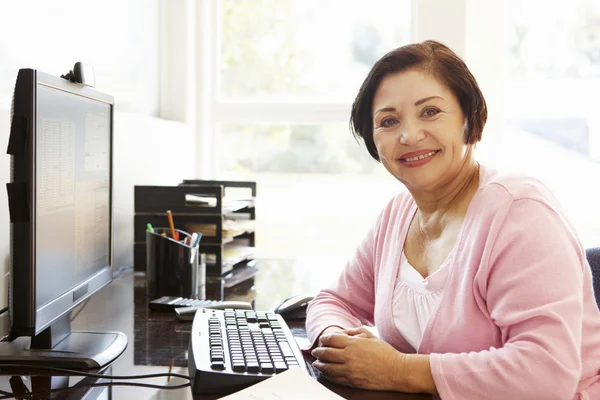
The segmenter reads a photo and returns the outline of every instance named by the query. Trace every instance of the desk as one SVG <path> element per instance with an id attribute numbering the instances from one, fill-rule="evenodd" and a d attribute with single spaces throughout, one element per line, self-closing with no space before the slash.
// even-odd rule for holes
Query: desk
<path id="1" fill-rule="evenodd" d="M 131 272 L 124 272 L 109 285 L 93 296 L 72 322 L 72 329 L 107 330 L 119 330 L 126 334 L 129 339 L 127 350 L 113 363 L 111 374 L 116 375 L 132 375 L 167 372 L 169 363 L 174 360 L 173 372 L 187 375 L 187 351 L 191 322 L 178 322 L 173 314 L 151 312 L 148 308 L 145 293 L 145 281 L 143 276 L 136 276 Z M 294 292 L 275 293 L 277 287 L 285 290 L 291 288 L 285 284 L 276 285 L 269 280 L 283 278 L 288 282 L 294 271 L 284 271 L 285 268 L 293 268 L 293 263 L 280 261 L 270 261 L 256 278 L 257 293 L 256 298 L 257 310 L 268 305 L 271 310 L 275 305 Z M 111 398 L 116 400 L 147 399 L 218 399 L 218 395 L 192 396 L 189 388 L 172 391 L 118 386 L 95 392 L 89 398 Z M 319 381 L 343 397 L 349 399 L 371 399 L 420 400 L 431 399 L 431 396 L 367 391 L 334 385 L 320 376 Z M 12 392 L 9 382 L 9 377 L 0 377 L 0 390 Z M 155 378 L 139 382 L 166 385 L 166 378 Z M 171 379 L 170 385 L 174 386 L 186 382 L 180 379 Z M 269 288 L 264 298 L 260 290 L 262 284 Z M 301 334 L 303 330 L 294 328 L 293 332 Z M 277 274 L 272 273 L 274 268 L 279 268 Z M 71 398 L 81 398 L 80 394 L 74 397 L 71 392 Z M 71 377 L 70 385 L 77 380 Z M 29 382 L 26 378 L 25 382 L 29 387 Z"/>

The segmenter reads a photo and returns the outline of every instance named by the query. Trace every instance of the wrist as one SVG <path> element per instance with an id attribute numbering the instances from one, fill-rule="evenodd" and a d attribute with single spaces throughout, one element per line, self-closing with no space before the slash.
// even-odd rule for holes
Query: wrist
<path id="1" fill-rule="evenodd" d="M 422 393 L 437 394 L 437 391 L 430 368 L 429 355 L 419 354 L 406 354 L 400 353 L 396 363 L 395 374 L 398 381 L 395 388 L 398 391 L 413 393 Z"/>

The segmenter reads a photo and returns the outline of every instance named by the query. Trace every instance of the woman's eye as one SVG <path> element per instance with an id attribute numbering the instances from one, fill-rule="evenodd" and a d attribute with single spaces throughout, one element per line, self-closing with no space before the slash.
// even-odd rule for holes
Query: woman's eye
<path id="1" fill-rule="evenodd" d="M 422 116 L 428 117 L 432 117 L 438 114 L 439 112 L 439 110 L 435 108 L 428 108 L 424 110 L 423 109 Z"/>
<path id="2" fill-rule="evenodd" d="M 390 127 L 396 123 L 397 121 L 397 120 L 393 118 L 389 118 L 381 121 L 380 126 L 384 128 L 386 128 Z"/>

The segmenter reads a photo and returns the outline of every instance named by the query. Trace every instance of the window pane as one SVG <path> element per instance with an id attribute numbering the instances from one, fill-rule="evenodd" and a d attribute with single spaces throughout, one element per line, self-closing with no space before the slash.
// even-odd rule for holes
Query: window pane
<path id="1" fill-rule="evenodd" d="M 249 173 L 275 172 L 280 173 L 361 174 L 370 174 L 378 170 L 376 161 L 372 159 L 363 144 L 359 145 L 350 132 L 347 124 L 297 125 L 222 124 L 218 140 L 219 167 L 222 172 Z"/>
<path id="2" fill-rule="evenodd" d="M 600 120 L 597 110 L 597 95 L 600 91 L 600 3 L 594 0 L 563 0 L 551 2 L 535 0 L 525 1 L 509 0 L 510 19 L 508 25 L 509 43 L 507 54 L 509 65 L 509 79 L 507 83 L 505 108 L 509 128 L 500 137 L 499 154 L 505 154 L 503 168 L 522 171 L 535 175 L 548 184 L 563 204 L 573 220 L 585 245 L 597 245 L 600 241 L 600 188 L 590 182 L 600 178 Z"/>
<path id="3" fill-rule="evenodd" d="M 332 269 L 337 272 L 342 267 L 385 204 L 402 186 L 389 175 L 382 166 L 369 156 L 366 149 L 354 140 L 345 125 L 292 125 L 288 126 L 224 124 L 218 136 L 221 160 L 217 174 L 224 179 L 256 181 L 258 194 L 257 209 L 257 245 L 262 257 L 291 258 L 320 258 L 319 262 L 323 265 L 323 259 L 330 260 Z"/>
<path id="4" fill-rule="evenodd" d="M 512 78 L 543 79 L 569 78 L 573 79 L 590 78 L 600 78 L 600 3 L 596 0 L 560 0 L 556 1 L 536 0 L 509 0 L 508 8 L 510 12 L 509 40 L 510 68 Z"/>
<path id="5" fill-rule="evenodd" d="M 346 0 L 225 0 L 220 2 L 221 35 L 220 48 L 221 95 L 225 98 L 254 97 L 317 97 L 349 102 L 354 98 L 360 84 L 375 61 L 388 51 L 409 42 L 411 17 L 410 0 L 379 0 L 350 2 Z"/>
<path id="6" fill-rule="evenodd" d="M 94 0 L 83 2 L 76 0 L 49 1 L 45 0 L 22 0 L 2 2 L 0 14 L 0 52 L 2 59 L 0 66 L 0 108 L 9 108 L 18 68 L 33 68 L 58 76 L 66 74 L 78 60 L 90 64 L 95 68 L 97 89 L 115 96 L 116 109 L 122 111 L 133 111 L 148 114 L 156 114 L 158 107 L 158 0 Z"/>

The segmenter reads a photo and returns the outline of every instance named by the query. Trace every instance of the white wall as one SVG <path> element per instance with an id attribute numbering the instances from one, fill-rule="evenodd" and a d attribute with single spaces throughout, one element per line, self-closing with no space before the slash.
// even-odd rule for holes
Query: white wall
<path id="1" fill-rule="evenodd" d="M 116 267 L 133 265 L 133 241 L 134 185 L 176 185 L 183 179 L 195 178 L 194 132 L 186 124 L 142 115 L 119 113 L 115 114 L 114 168 L 114 263 Z"/>
<path id="2" fill-rule="evenodd" d="M 192 130 L 185 124 L 142 115 L 123 113 L 115 113 L 114 152 L 114 267 L 133 266 L 133 186 L 140 184 L 167 185 L 176 184 L 183 179 L 194 177 L 195 160 L 194 155 L 195 143 Z M 3 188 L 4 193 L 0 195 L 0 280 L 0 309 L 8 305 L 9 238 L 9 229 L 10 225 L 7 197 Z M 0 145 L 6 150 L 10 128 L 9 110 L 0 110 Z M 10 159 L 3 149 L 3 155 L 0 155 L 0 182 L 7 183 L 10 179 L 9 167 Z M 8 333 L 8 314 L 3 314 L 0 318 L 0 337 Z"/>

